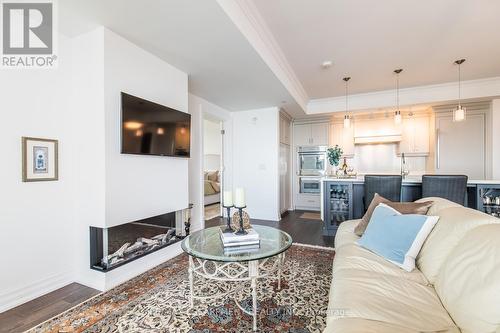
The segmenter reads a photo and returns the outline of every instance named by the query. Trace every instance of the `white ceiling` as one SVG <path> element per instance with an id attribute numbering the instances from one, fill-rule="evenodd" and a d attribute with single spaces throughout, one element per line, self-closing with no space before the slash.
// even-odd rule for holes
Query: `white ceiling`
<path id="1" fill-rule="evenodd" d="M 401 87 L 420 87 L 411 92 L 402 91 L 402 99 L 415 104 L 428 103 L 433 98 L 438 101 L 455 99 L 455 85 L 448 85 L 437 97 L 436 88 L 430 85 L 456 81 L 457 75 L 456 67 L 452 63 L 455 59 L 466 58 L 467 62 L 463 66 L 463 80 L 500 77 L 500 0 L 446 0 L 424 1 L 394 0 L 196 0 L 59 0 L 59 26 L 62 33 L 72 37 L 102 25 L 189 74 L 189 91 L 231 111 L 235 111 L 274 106 L 281 106 L 294 117 L 302 118 L 308 114 L 326 113 L 344 110 L 344 88 L 342 77 L 351 75 L 350 88 L 353 108 L 387 107 L 393 104 L 394 69 L 403 68 Z M 500 95 L 500 78 L 486 89 L 479 83 L 464 89 L 464 94 L 471 98 Z M 321 68 L 323 60 L 332 60 L 334 64 L 328 71 Z M 422 86 L 430 87 L 423 93 Z"/>
<path id="2" fill-rule="evenodd" d="M 395 87 L 395 78 L 391 71 L 397 68 L 404 68 L 401 78 L 401 87 L 413 87 L 454 81 L 457 77 L 457 70 L 452 63 L 455 59 L 466 58 L 462 73 L 465 80 L 500 76 L 500 0 L 442 0 L 428 1 L 386 0 L 382 1 L 362 0 L 252 0 L 311 99 L 339 96 L 344 94 L 343 76 L 351 76 L 350 89 L 351 93 L 363 93 L 391 89 Z M 325 60 L 332 60 L 334 64 L 329 70 L 321 69 L 321 63 Z"/>
<path id="3" fill-rule="evenodd" d="M 71 37 L 90 30 L 100 25 L 104 26 L 189 74 L 189 88 L 190 92 L 231 111 L 235 111 L 272 106 L 287 105 L 287 111 L 296 116 L 304 115 L 288 92 L 220 7 L 215 0 L 150 0 L 146 1 L 128 0 L 59 0 L 59 28 L 62 33 Z"/>

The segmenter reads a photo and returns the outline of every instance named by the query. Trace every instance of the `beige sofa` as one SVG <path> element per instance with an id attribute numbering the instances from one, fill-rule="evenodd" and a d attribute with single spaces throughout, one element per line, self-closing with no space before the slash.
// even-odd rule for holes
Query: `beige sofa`
<path id="1" fill-rule="evenodd" d="M 358 238 L 353 231 L 359 220 L 347 221 L 341 224 L 335 238 L 336 254 L 333 265 L 333 277 L 330 292 L 326 332 L 339 333 L 372 333 L 460 332 L 471 333 L 500 332 L 500 220 L 480 212 L 469 209 L 440 198 L 425 198 L 435 202 L 427 214 L 440 216 L 440 220 L 424 244 L 417 260 L 417 269 L 409 273 L 357 245 Z"/>

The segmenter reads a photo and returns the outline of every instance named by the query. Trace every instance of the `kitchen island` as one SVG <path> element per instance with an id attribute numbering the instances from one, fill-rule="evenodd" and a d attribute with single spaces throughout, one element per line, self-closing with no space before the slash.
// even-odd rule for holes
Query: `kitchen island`
<path id="1" fill-rule="evenodd" d="M 322 177 L 321 182 L 321 216 L 324 223 L 323 230 L 323 234 L 327 236 L 334 236 L 340 223 L 353 219 L 360 219 L 364 213 L 364 176 L 348 179 L 332 177 Z M 494 199 L 500 196 L 500 180 L 469 180 L 467 190 L 466 201 L 464 205 L 470 208 L 479 210 L 498 217 L 500 216 L 500 205 L 495 204 Z M 402 182 L 401 201 L 406 202 L 411 202 L 422 198 L 422 183 L 421 176 L 407 176 Z"/>

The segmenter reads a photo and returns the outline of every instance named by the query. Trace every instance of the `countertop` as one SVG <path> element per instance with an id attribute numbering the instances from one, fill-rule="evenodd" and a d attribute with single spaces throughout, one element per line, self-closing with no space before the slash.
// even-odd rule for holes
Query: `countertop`
<path id="1" fill-rule="evenodd" d="M 362 183 L 364 182 L 364 175 L 360 175 L 355 178 L 339 178 L 327 176 L 322 177 L 321 180 L 322 182 L 327 181 L 343 182 Z M 468 180 L 468 184 L 473 185 L 500 185 L 500 180 L 473 180 Z M 402 182 L 404 184 L 418 184 L 422 182 L 422 176 L 413 176 L 411 175 L 404 178 Z"/>

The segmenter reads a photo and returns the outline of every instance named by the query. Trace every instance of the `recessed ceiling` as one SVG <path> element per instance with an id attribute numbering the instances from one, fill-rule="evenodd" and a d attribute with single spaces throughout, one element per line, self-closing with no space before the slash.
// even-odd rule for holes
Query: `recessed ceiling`
<path id="1" fill-rule="evenodd" d="M 305 115 L 284 87 L 216 2 L 203 0 L 150 0 L 146 1 L 128 0 L 59 0 L 59 28 L 62 33 L 71 37 L 91 30 L 101 24 L 169 63 L 189 74 L 189 88 L 190 92 L 231 111 L 235 111 L 282 105 L 282 101 L 286 101 L 285 106 L 288 112 L 295 116 Z"/>
<path id="2" fill-rule="evenodd" d="M 467 62 L 462 66 L 463 80 L 500 76 L 500 1 L 482 0 L 471 1 L 467 0 L 413 1 L 389 0 L 381 1 L 363 0 L 252 0 L 311 99 L 340 96 L 344 94 L 343 76 L 351 76 L 350 91 L 355 94 L 391 89 L 395 86 L 394 68 L 404 68 L 401 78 L 401 87 L 413 87 L 455 81 L 457 77 L 457 70 L 453 63 L 455 59 L 466 58 Z M 325 59 L 332 59 L 334 66 L 324 70 L 321 65 Z"/>

